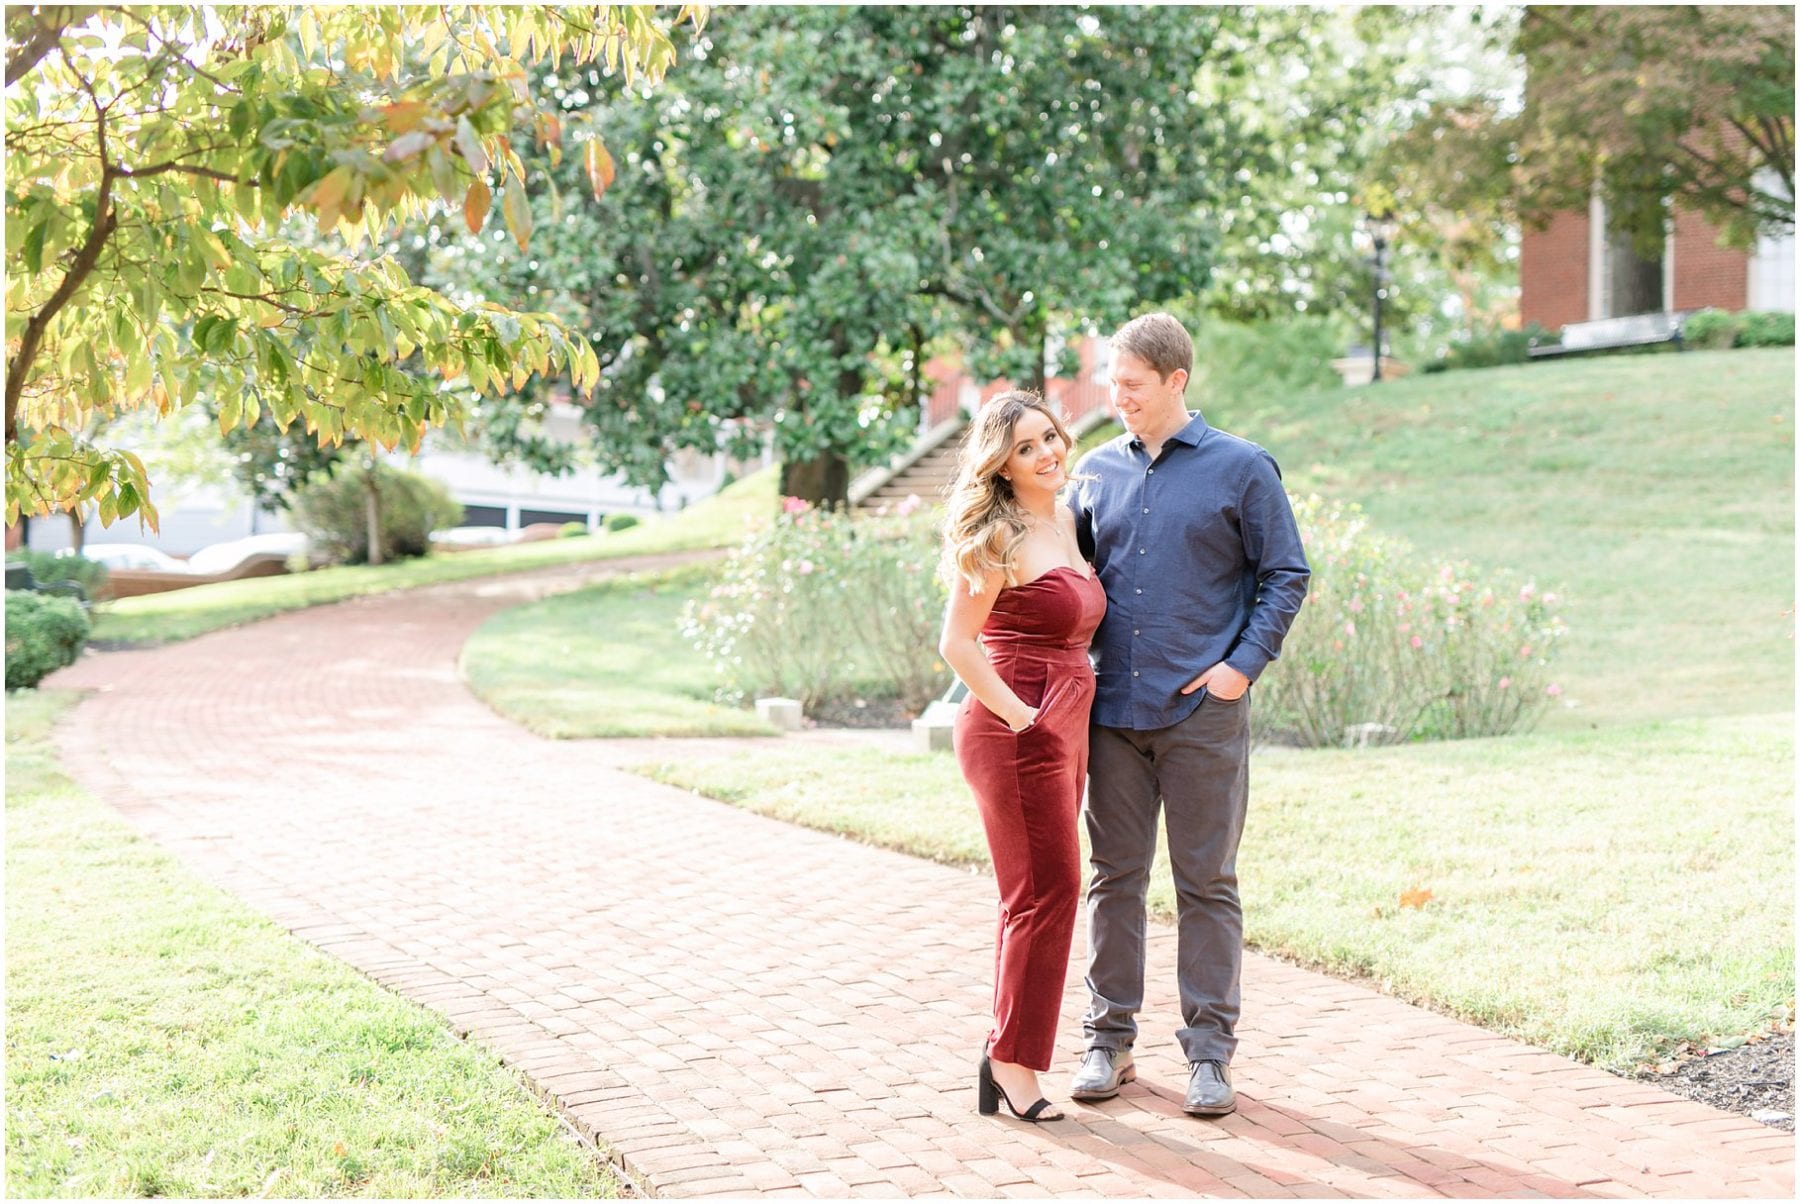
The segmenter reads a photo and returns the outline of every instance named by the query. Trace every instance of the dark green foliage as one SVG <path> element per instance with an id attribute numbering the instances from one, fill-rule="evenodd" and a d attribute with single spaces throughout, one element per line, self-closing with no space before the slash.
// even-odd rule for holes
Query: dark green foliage
<path id="1" fill-rule="evenodd" d="M 1686 345 L 1700 349 L 1725 349 L 1735 345 L 1741 325 L 1737 316 L 1720 309 L 1711 308 L 1698 311 L 1683 322 L 1683 338 Z"/>
<path id="2" fill-rule="evenodd" d="M 313 539 L 313 547 L 337 563 L 364 563 L 368 561 L 367 496 L 368 470 L 365 466 L 343 467 L 305 487 L 295 496 L 292 509 L 299 527 Z M 403 472 L 382 464 L 376 472 L 383 558 L 387 560 L 424 555 L 429 549 L 429 536 L 432 531 L 461 524 L 463 509 L 440 483 L 417 474 Z"/>
<path id="3" fill-rule="evenodd" d="M 1689 346 L 1704 349 L 1724 349 L 1738 347 L 1792 346 L 1794 342 L 1794 314 L 1783 312 L 1751 311 L 1731 313 L 1718 309 L 1704 309 L 1690 316 L 1683 324 L 1684 339 Z"/>
<path id="4" fill-rule="evenodd" d="M 1741 315 L 1741 326 L 1736 345 L 1744 347 L 1792 346 L 1795 342 L 1795 315 L 1790 312 L 1747 312 Z"/>
<path id="5" fill-rule="evenodd" d="M 7 552 L 8 562 L 24 562 L 30 566 L 34 578 L 40 583 L 72 581 L 80 585 L 89 599 L 94 598 L 107 579 L 108 571 L 104 564 L 77 556 L 60 556 L 49 552 L 21 549 Z"/>
<path id="6" fill-rule="evenodd" d="M 605 529 L 612 532 L 621 531 L 638 525 L 640 520 L 634 515 L 627 513 L 616 513 L 607 517 L 605 521 Z"/>
<path id="7" fill-rule="evenodd" d="M 1312 205 L 1343 211 L 1366 117 L 1399 87 L 1381 70 L 1332 75 L 1306 103 L 1267 80 L 1272 65 L 1313 56 L 1337 28 L 1328 15 L 1229 8 L 743 7 L 719 8 L 700 47 L 646 99 L 588 71 L 559 70 L 541 83 L 559 99 L 568 129 L 602 128 L 619 171 L 600 206 L 588 204 L 580 153 L 553 165 L 546 154 L 516 141 L 531 177 L 555 184 L 534 192 L 530 254 L 493 237 L 466 238 L 449 222 L 432 233 L 428 280 L 557 314 L 590 336 L 605 372 L 584 414 L 600 465 L 649 488 L 663 484 L 671 451 L 755 453 L 764 422 L 783 467 L 782 494 L 841 504 L 852 469 L 897 451 L 911 436 L 926 361 L 959 351 L 971 376 L 1037 383 L 1060 346 L 1064 370 L 1077 337 L 1185 298 L 1244 317 L 1362 303 L 1367 278 L 1341 223 L 1326 222 Z M 517 396 L 483 401 L 482 428 L 511 430 L 504 410 L 540 404 L 556 385 L 526 385 Z M 1282 235 L 1283 215 L 1307 209 L 1315 236 Z M 1226 246 L 1239 262 L 1220 293 L 1211 277 Z"/>
<path id="8" fill-rule="evenodd" d="M 9 690 L 35 687 L 44 676 L 75 661 L 92 630 L 89 617 L 75 599 L 45 595 L 30 591 L 10 591 L 6 592 L 5 615 L 6 639 L 5 651 L 6 686 Z"/>
<path id="9" fill-rule="evenodd" d="M 590 531 L 584 522 L 571 521 L 562 525 L 559 529 L 559 538 L 570 538 L 586 536 Z"/>
<path id="10" fill-rule="evenodd" d="M 1533 322 L 1520 330 L 1497 329 L 1480 332 L 1471 338 L 1452 342 L 1446 354 L 1424 366 L 1422 371 L 1431 372 L 1492 367 L 1530 362 L 1529 350 L 1533 346 L 1557 345 L 1559 337 Z"/>

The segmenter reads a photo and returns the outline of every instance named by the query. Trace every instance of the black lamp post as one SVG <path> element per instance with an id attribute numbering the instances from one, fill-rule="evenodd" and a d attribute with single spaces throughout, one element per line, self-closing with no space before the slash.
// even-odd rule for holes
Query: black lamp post
<path id="1" fill-rule="evenodd" d="M 1382 308 L 1390 278 L 1387 268 L 1387 253 L 1395 225 L 1391 213 L 1372 211 L 1365 215 L 1373 243 L 1374 252 L 1371 262 L 1374 270 L 1373 307 L 1373 382 L 1382 381 Z"/>

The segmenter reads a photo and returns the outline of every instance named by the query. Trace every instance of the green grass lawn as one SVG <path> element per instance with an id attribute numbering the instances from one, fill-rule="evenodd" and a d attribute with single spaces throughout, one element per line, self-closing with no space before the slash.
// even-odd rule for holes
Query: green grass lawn
<path id="1" fill-rule="evenodd" d="M 9 694 L 6 706 L 6 1187 L 8 1196 L 575 1197 L 617 1194 L 618 1184 L 494 1058 L 452 1036 L 438 1017 L 388 992 L 204 884 L 77 788 L 58 770 L 49 732 L 74 694 Z"/>
<path id="2" fill-rule="evenodd" d="M 1265 749 L 1253 760 L 1253 799 L 1239 863 L 1249 943 L 1316 968 L 1375 979 L 1386 991 L 1560 1052 L 1621 1069 L 1684 1041 L 1759 1031 L 1793 1007 L 1792 726 L 1787 715 L 1722 717 L 1350 752 Z M 806 749 L 774 744 L 766 750 L 733 748 L 711 758 L 639 766 L 639 772 L 758 812 L 956 865 L 988 864 L 979 820 L 951 756 L 834 749 L 829 761 Z M 1165 856 L 1153 876 L 1151 906 L 1166 919 L 1174 904 Z M 1430 891 L 1423 908 L 1402 906 L 1403 892 Z"/>
<path id="3" fill-rule="evenodd" d="M 462 667 L 470 687 L 494 709 L 544 737 L 774 735 L 773 729 L 748 710 L 713 702 L 718 680 L 680 632 L 677 620 L 684 602 L 703 591 L 713 571 L 709 565 L 656 574 L 638 574 L 500 613 L 483 624 L 463 648 Z"/>
<path id="4" fill-rule="evenodd" d="M 750 476 L 678 513 L 617 532 L 426 556 L 382 566 L 345 566 L 292 575 L 213 584 L 106 604 L 96 611 L 94 640 L 129 644 L 166 643 L 293 610 L 365 595 L 466 579 L 661 552 L 730 545 L 742 537 L 748 524 L 764 520 L 774 512 L 776 475 L 771 468 Z"/>

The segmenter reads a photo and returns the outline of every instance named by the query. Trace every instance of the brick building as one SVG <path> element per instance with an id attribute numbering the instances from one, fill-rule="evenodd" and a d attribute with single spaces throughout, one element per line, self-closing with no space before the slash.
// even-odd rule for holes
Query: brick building
<path id="1" fill-rule="evenodd" d="M 1626 240 L 1608 234 L 1605 202 L 1596 195 L 1587 212 L 1559 213 L 1544 230 L 1526 230 L 1522 238 L 1520 264 L 1520 319 L 1555 331 L 1570 323 L 1649 312 L 1680 312 L 1712 307 L 1728 310 L 1795 310 L 1795 246 L 1792 232 L 1778 237 L 1763 236 L 1752 253 L 1720 247 L 1716 229 L 1697 213 L 1675 212 L 1659 259 L 1640 259 Z"/>

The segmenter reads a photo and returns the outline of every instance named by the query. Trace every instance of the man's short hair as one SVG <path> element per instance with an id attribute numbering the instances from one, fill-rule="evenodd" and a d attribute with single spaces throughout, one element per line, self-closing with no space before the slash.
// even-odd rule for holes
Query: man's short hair
<path id="1" fill-rule="evenodd" d="M 1110 340 L 1113 349 L 1128 352 L 1154 369 L 1162 380 L 1166 380 L 1177 368 L 1192 376 L 1193 348 L 1192 340 L 1180 321 L 1168 313 L 1156 312 L 1134 318 L 1119 329 Z"/>

